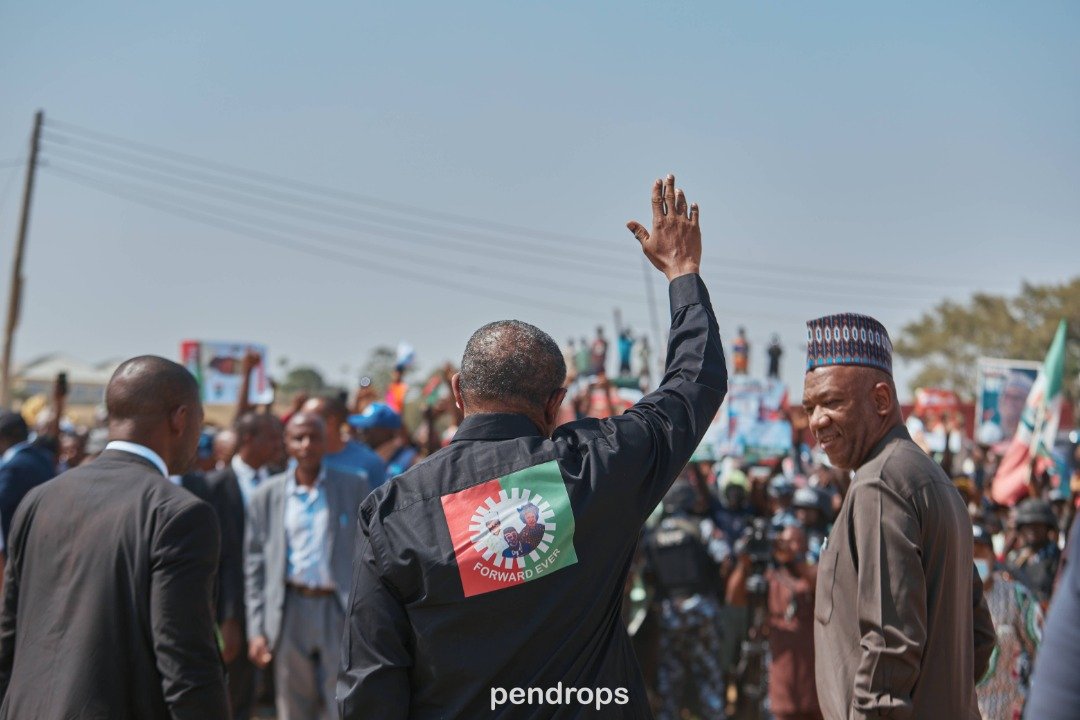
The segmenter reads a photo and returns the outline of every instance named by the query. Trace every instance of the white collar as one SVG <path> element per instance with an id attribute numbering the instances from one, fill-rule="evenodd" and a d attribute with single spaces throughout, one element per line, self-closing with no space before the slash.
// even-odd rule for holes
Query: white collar
<path id="1" fill-rule="evenodd" d="M 6 451 L 5 451 L 0 459 L 0 464 L 5 464 L 11 460 L 18 452 L 30 446 L 30 440 L 26 440 L 18 443 L 12 446 Z"/>
<path id="2" fill-rule="evenodd" d="M 254 468 L 244 462 L 238 452 L 232 456 L 230 463 L 233 470 L 237 477 L 249 480 L 260 476 L 262 468 Z"/>
<path id="3" fill-rule="evenodd" d="M 139 456 L 149 461 L 168 479 L 169 475 L 166 464 L 156 452 L 145 446 L 127 441 L 119 440 L 112 440 L 106 446 L 105 450 L 115 450 L 125 452 Z"/>

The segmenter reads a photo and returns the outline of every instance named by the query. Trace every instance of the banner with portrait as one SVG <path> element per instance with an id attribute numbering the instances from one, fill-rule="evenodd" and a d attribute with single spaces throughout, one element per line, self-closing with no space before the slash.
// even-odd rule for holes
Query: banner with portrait
<path id="1" fill-rule="evenodd" d="M 1010 440 L 1015 433 L 1029 393 L 1035 382 L 1042 363 L 1035 361 L 993 358 L 980 358 L 977 363 L 976 408 L 976 424 L 975 437 L 980 444 L 995 445 Z"/>
<path id="2" fill-rule="evenodd" d="M 268 373 L 268 352 L 265 345 L 254 343 L 186 340 L 181 342 L 180 354 L 182 363 L 199 381 L 203 403 L 236 405 L 238 401 L 241 387 L 244 355 L 250 350 L 259 354 L 261 360 L 251 373 L 248 396 L 249 403 L 256 405 L 273 403 L 274 395 Z"/>

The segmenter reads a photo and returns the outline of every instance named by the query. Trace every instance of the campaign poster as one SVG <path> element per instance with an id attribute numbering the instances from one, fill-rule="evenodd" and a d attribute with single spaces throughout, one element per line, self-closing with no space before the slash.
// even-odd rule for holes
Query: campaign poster
<path id="1" fill-rule="evenodd" d="M 990 445 L 1006 442 L 1014 436 L 1023 411 L 1026 400 L 1041 367 L 1041 362 L 992 358 L 980 358 L 977 363 L 976 412 L 977 423 L 976 438 L 980 443 Z"/>
<path id="2" fill-rule="evenodd" d="M 253 350 L 260 355 L 261 361 L 252 371 L 249 385 L 248 402 L 255 405 L 272 403 L 274 397 L 267 370 L 268 364 L 268 352 L 265 345 L 251 343 L 184 340 L 180 347 L 181 362 L 199 381 L 203 403 L 233 405 L 238 403 L 242 379 L 243 357 L 248 350 Z"/>
<path id="3" fill-rule="evenodd" d="M 709 443 L 717 454 L 754 460 L 785 456 L 792 449 L 792 427 L 785 411 L 788 393 L 786 384 L 774 379 L 763 380 L 744 376 L 734 375 L 729 378 L 728 394 L 714 422 L 707 431 L 703 442 Z"/>

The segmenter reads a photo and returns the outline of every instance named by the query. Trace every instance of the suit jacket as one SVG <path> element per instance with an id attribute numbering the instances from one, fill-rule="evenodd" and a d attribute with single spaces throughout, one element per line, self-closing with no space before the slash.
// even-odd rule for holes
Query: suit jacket
<path id="1" fill-rule="evenodd" d="M 221 526 L 222 538 L 218 600 L 217 604 L 219 624 L 228 620 L 238 620 L 243 628 L 246 619 L 244 577 L 245 511 L 241 492 L 236 474 L 230 465 L 209 474 L 206 479 L 209 495 L 207 499 L 215 509 Z"/>
<path id="2" fill-rule="evenodd" d="M 53 459 L 45 449 L 30 445 L 17 452 L 0 470 L 0 528 L 3 534 L 4 547 L 6 548 L 9 531 L 11 527 L 16 509 L 26 494 L 33 488 L 53 478 L 56 473 Z"/>
<path id="3" fill-rule="evenodd" d="M 973 562 L 971 522 L 963 501 L 943 469 L 914 444 L 903 425 L 895 427 L 872 451 L 868 460 L 858 469 L 820 557 L 815 608 L 815 648 L 818 697 L 826 720 L 854 720 L 871 716 L 902 719 L 940 718 L 974 720 L 980 717 L 974 683 L 984 674 L 997 637 Z"/>
<path id="4" fill-rule="evenodd" d="M 287 554 L 288 549 L 285 527 L 286 484 L 290 476 L 290 471 L 270 478 L 253 492 L 248 510 L 246 528 L 246 591 L 247 629 L 249 637 L 265 636 L 273 650 L 280 634 L 286 588 Z M 336 595 L 344 613 L 352 579 L 352 566 L 359 506 L 370 491 L 368 483 L 356 475 L 325 468 L 324 486 L 327 494 L 330 570 L 335 585 Z"/>
<path id="5" fill-rule="evenodd" d="M 214 632 L 212 591 L 218 559 L 219 531 L 212 507 L 165 479 L 150 461 L 126 452 L 108 450 L 92 463 L 73 469 L 29 492 L 17 512 L 11 532 L 0 622 L 0 720 L 71 720 L 78 718 L 109 720 L 214 720 L 228 717 L 224 671 Z"/>

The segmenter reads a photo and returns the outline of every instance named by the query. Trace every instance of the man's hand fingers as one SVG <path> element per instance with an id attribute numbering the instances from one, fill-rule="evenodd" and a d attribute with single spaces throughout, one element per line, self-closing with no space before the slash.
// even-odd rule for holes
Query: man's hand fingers
<path id="1" fill-rule="evenodd" d="M 668 174 L 663 184 L 663 192 L 666 214 L 671 214 L 675 212 L 676 203 L 675 202 L 675 178 L 673 174 Z"/>
<path id="2" fill-rule="evenodd" d="M 699 207 L 696 203 L 690 204 L 690 220 L 692 225 L 696 227 L 699 226 Z"/>
<path id="3" fill-rule="evenodd" d="M 650 235 L 644 226 L 634 220 L 627 223 L 627 227 L 638 240 L 642 245 L 650 239 Z"/>
<path id="4" fill-rule="evenodd" d="M 652 190 L 652 198 L 653 220 L 654 226 L 660 223 L 664 214 L 662 190 L 662 181 L 658 178 L 654 183 Z"/>
<path id="5" fill-rule="evenodd" d="M 681 218 L 687 218 L 687 203 L 685 195 L 682 189 L 676 188 L 675 193 L 675 214 Z"/>

